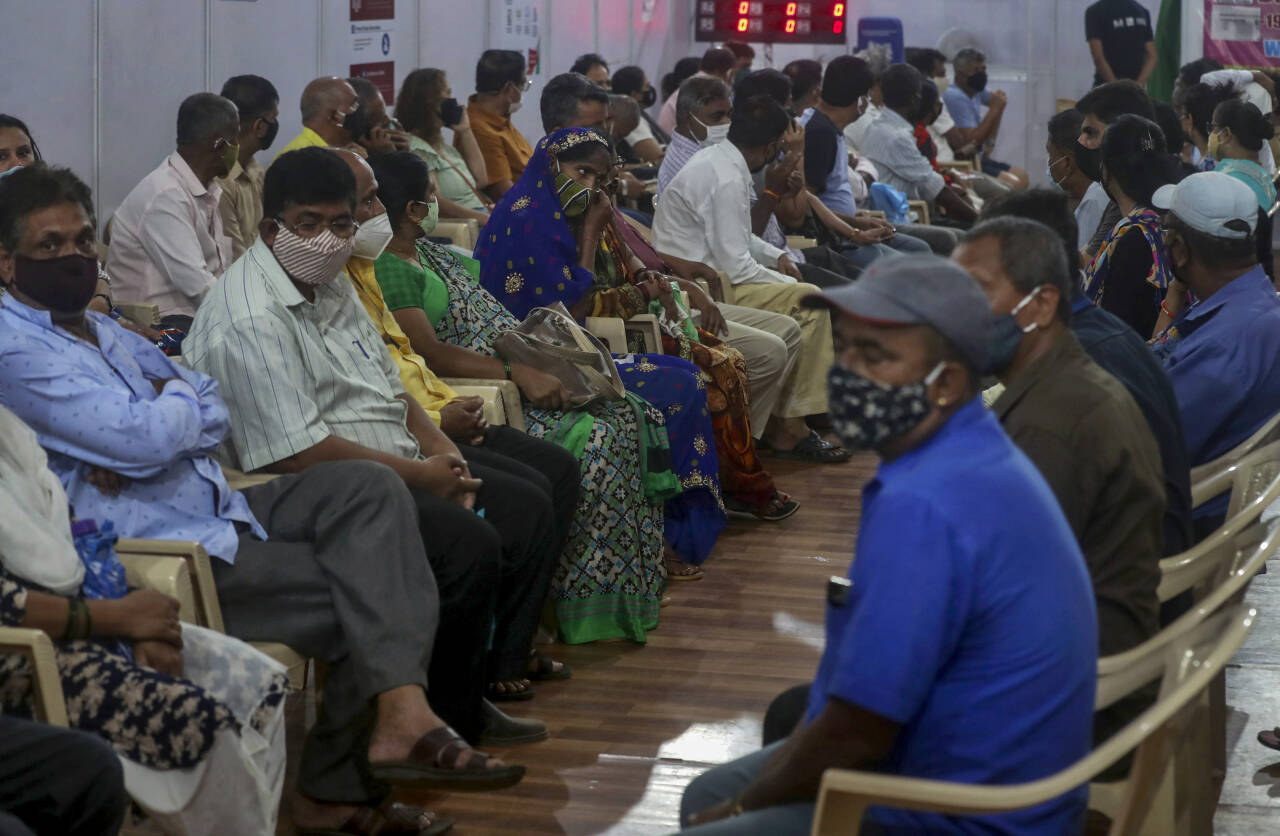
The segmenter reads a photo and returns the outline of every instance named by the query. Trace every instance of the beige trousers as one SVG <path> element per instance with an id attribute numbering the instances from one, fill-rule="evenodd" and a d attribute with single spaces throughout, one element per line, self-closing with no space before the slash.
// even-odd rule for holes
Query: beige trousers
<path id="1" fill-rule="evenodd" d="M 831 318 L 828 310 L 803 308 L 799 302 L 804 296 L 821 292 L 816 286 L 805 283 L 752 283 L 734 285 L 733 300 L 735 306 L 782 314 L 792 319 L 800 330 L 800 351 L 792 372 L 783 382 L 776 406 L 768 413 L 785 419 L 825 413 L 828 409 L 826 386 L 827 374 L 834 361 Z M 763 432 L 763 427 L 756 429 L 754 422 L 755 409 L 753 404 L 753 432 Z"/>
<path id="2" fill-rule="evenodd" d="M 782 394 L 793 375 L 799 358 L 802 344 L 802 333 L 798 324 L 786 315 L 737 305 L 719 304 L 719 308 L 728 325 L 728 335 L 723 339 L 742 354 L 746 360 L 748 385 L 751 401 L 750 418 L 753 434 L 757 438 L 763 437 L 769 418 L 775 414 Z"/>

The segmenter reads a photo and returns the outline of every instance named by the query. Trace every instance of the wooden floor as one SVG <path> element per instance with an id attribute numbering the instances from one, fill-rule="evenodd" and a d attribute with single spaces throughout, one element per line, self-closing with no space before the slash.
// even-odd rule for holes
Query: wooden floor
<path id="1" fill-rule="evenodd" d="M 541 718 L 552 732 L 549 741 L 496 752 L 510 762 L 526 764 L 529 771 L 522 784 L 503 792 L 469 795 L 403 794 L 399 797 L 456 818 L 458 836 L 494 834 L 662 834 L 676 830 L 680 795 L 689 780 L 707 768 L 759 748 L 761 717 L 770 700 L 787 687 L 811 680 L 823 644 L 823 607 L 827 577 L 847 571 L 858 521 L 860 488 L 874 470 L 874 459 L 865 455 L 843 465 L 812 466 L 767 459 L 779 486 L 803 503 L 799 513 L 782 523 L 732 523 L 707 563 L 705 580 L 670 584 L 671 603 L 645 647 L 624 643 L 551 647 L 552 654 L 574 666 L 573 680 L 540 685 L 538 696 L 528 703 L 502 704 L 511 714 Z M 290 726 L 290 761 L 301 747 L 301 711 L 293 711 Z M 291 833 L 285 809 L 278 833 Z"/>

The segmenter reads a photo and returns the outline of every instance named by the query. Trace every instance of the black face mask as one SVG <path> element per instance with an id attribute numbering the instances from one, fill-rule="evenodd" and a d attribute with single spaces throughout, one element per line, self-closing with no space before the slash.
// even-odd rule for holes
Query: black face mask
<path id="1" fill-rule="evenodd" d="M 464 109 L 455 98 L 443 99 L 440 105 L 440 115 L 443 122 L 446 127 L 452 127 L 460 123 L 464 114 Z"/>
<path id="2" fill-rule="evenodd" d="M 1078 143 L 1074 153 L 1076 167 L 1093 182 L 1101 182 L 1101 149 L 1089 149 Z"/>
<path id="3" fill-rule="evenodd" d="M 988 76 L 985 71 L 981 71 L 970 76 L 967 83 L 968 87 L 975 92 L 981 92 L 987 86 L 988 80 Z"/>
<path id="4" fill-rule="evenodd" d="M 346 115 L 343 127 L 354 140 L 366 139 L 371 133 L 372 127 L 363 109 L 358 109 L 354 112 Z"/>
<path id="5" fill-rule="evenodd" d="M 75 254 L 56 258 L 39 260 L 17 255 L 14 260 L 15 269 L 13 285 L 24 295 L 56 314 L 77 317 L 81 315 L 93 297 L 98 282 L 98 266 L 96 258 Z"/>
<path id="6" fill-rule="evenodd" d="M 270 148 L 274 141 L 278 133 L 279 127 L 278 120 L 268 123 L 268 132 L 261 138 L 259 150 L 266 150 Z"/>
<path id="7" fill-rule="evenodd" d="M 642 91 L 642 97 L 639 102 L 643 108 L 647 108 L 651 107 L 656 103 L 657 97 L 656 91 L 651 87 Z"/>

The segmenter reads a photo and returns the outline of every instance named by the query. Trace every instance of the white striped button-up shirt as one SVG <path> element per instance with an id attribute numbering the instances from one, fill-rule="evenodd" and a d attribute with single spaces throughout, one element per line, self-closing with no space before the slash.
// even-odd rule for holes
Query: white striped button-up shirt
<path id="1" fill-rule="evenodd" d="M 246 471 L 256 470 L 310 448 L 331 435 L 389 454 L 410 458 L 420 458 L 419 444 L 406 427 L 407 405 L 397 397 L 405 392 L 397 371 L 377 331 L 359 301 L 352 285 L 341 273 L 331 282 L 315 287 L 315 302 L 310 302 L 298 291 L 265 243 L 260 238 L 225 273 L 206 298 L 182 347 L 185 362 L 218 380 L 231 415 L 231 437 L 224 451 L 232 464 Z"/>

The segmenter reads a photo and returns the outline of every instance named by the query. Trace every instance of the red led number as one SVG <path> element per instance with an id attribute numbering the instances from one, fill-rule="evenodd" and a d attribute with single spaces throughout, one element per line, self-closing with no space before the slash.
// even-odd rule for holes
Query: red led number
<path id="1" fill-rule="evenodd" d="M 748 14 L 749 8 L 749 2 L 743 1 L 745 2 L 740 2 L 738 6 L 738 11 L 739 15 L 744 15 Z M 740 31 L 744 31 L 741 28 Z"/>
<path id="2" fill-rule="evenodd" d="M 785 21 L 785 33 L 794 33 L 796 30 L 796 21 L 792 19 Z"/>
<path id="3" fill-rule="evenodd" d="M 845 13 L 845 3 L 836 3 L 833 8 L 832 13 L 834 17 L 843 17 Z M 842 31 L 843 27 L 841 24 L 840 28 L 833 30 L 838 33 Z"/>
<path id="4" fill-rule="evenodd" d="M 833 34 L 843 34 L 844 25 L 843 21 L 834 21 L 832 29 Z"/>
<path id="5" fill-rule="evenodd" d="M 747 18 L 739 18 L 737 25 L 737 32 L 746 32 L 748 28 L 749 22 Z"/>
<path id="6" fill-rule="evenodd" d="M 797 3 L 791 2 L 787 4 L 785 14 L 788 16 L 794 16 L 797 12 Z"/>

